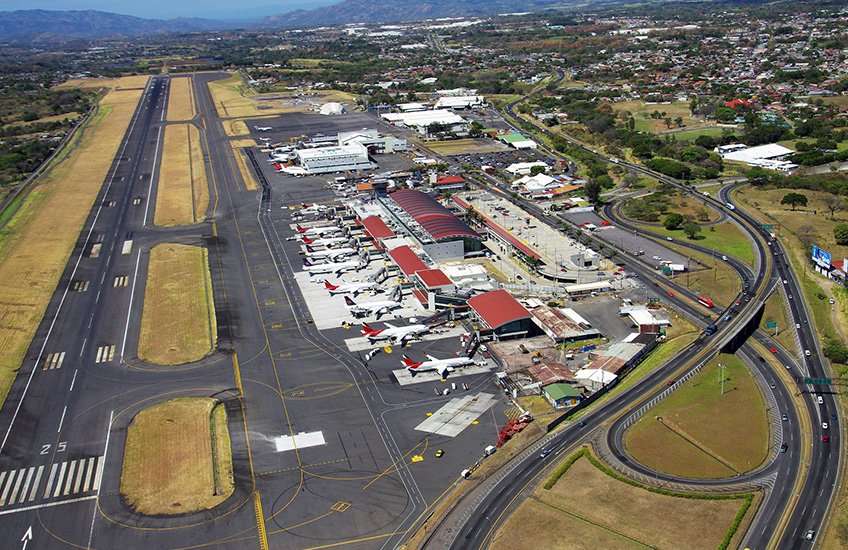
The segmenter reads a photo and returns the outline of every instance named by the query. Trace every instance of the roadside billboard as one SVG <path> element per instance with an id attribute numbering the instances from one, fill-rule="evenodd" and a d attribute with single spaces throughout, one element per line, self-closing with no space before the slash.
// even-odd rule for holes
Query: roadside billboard
<path id="1" fill-rule="evenodd" d="M 832 255 L 828 252 L 813 244 L 811 257 L 812 261 L 821 267 L 826 269 L 830 268 L 832 259 Z"/>

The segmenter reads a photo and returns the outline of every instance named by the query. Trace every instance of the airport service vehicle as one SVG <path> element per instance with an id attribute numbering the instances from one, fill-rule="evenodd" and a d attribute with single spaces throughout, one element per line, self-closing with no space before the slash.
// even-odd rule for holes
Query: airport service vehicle
<path id="1" fill-rule="evenodd" d="M 273 128 L 269 126 L 259 126 L 255 127 L 255 130 L 259 132 L 267 132 L 272 130 Z"/>
<path id="2" fill-rule="evenodd" d="M 367 262 L 363 262 L 360 257 L 357 259 L 334 263 L 328 263 L 317 265 L 305 266 L 305 270 L 311 275 L 324 274 L 328 274 L 332 273 L 338 276 L 342 273 L 352 271 L 357 271 L 367 266 Z"/>
<path id="3" fill-rule="evenodd" d="M 357 249 L 348 247 L 344 248 L 327 249 L 316 251 L 307 246 L 307 250 L 305 262 L 306 265 L 317 265 L 321 263 L 333 262 L 337 262 L 349 257 L 357 255 L 358 251 Z"/>
<path id="4" fill-rule="evenodd" d="M 397 327 L 385 322 L 385 327 L 381 329 L 375 329 L 364 322 L 360 333 L 367 338 L 371 344 L 380 341 L 388 341 L 394 344 L 401 344 L 410 339 L 416 338 L 424 334 L 429 333 L 430 327 L 423 324 L 415 324 L 402 327 Z"/>
<path id="5" fill-rule="evenodd" d="M 311 237 L 316 236 L 321 237 L 327 235 L 339 235 L 343 230 L 337 226 L 321 226 L 309 228 L 304 228 L 298 224 L 296 227 L 297 233 L 303 236 Z"/>
<path id="6" fill-rule="evenodd" d="M 331 248 L 343 244 L 348 244 L 351 240 L 346 237 L 330 237 L 313 239 L 304 235 L 300 237 L 304 245 L 315 247 L 320 246 Z"/>
<path id="7" fill-rule="evenodd" d="M 344 283 L 337 285 L 330 283 L 326 278 L 324 281 L 324 286 L 328 291 L 331 296 L 339 294 L 353 294 L 355 298 L 361 293 L 366 291 L 375 292 L 381 292 L 382 290 L 379 283 L 373 281 Z"/>
<path id="8" fill-rule="evenodd" d="M 350 296 L 345 296 L 345 302 L 349 311 L 356 317 L 363 317 L 376 314 L 377 320 L 383 315 L 401 307 L 402 291 L 400 286 L 396 286 L 393 292 L 390 300 L 374 301 L 357 304 Z"/>
<path id="9" fill-rule="evenodd" d="M 704 295 L 700 295 L 699 297 L 698 295 L 698 302 L 704 306 L 711 309 L 714 307 L 714 303 L 712 299 L 708 296 Z"/>
<path id="10" fill-rule="evenodd" d="M 417 374 L 423 372 L 436 371 L 444 381 L 451 372 L 458 368 L 473 365 L 474 361 L 469 357 L 460 357 L 444 359 L 439 359 L 427 354 L 427 361 L 414 361 L 404 354 L 402 358 L 402 363 L 413 377 Z"/>

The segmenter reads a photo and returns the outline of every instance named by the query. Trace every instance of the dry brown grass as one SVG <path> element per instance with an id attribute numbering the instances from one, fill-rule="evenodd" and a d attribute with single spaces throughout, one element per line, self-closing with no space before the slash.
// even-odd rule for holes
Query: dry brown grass
<path id="1" fill-rule="evenodd" d="M 532 497 L 520 504 L 502 528 L 498 530 L 492 541 L 492 550 L 535 550 L 540 549 L 563 550 L 596 550 L 600 548 L 612 550 L 627 550 L 640 546 L 633 541 L 541 502 Z"/>
<path id="2" fill-rule="evenodd" d="M 146 408 L 137 414 L 128 428 L 121 479 L 120 492 L 137 513 L 149 515 L 168 515 L 189 513 L 212 508 L 227 499 L 234 490 L 230 439 L 226 423 L 226 411 L 216 400 L 209 398 L 178 398 Z"/>
<path id="3" fill-rule="evenodd" d="M 232 148 L 240 148 L 257 147 L 256 141 L 251 138 L 240 138 L 238 139 L 234 139 L 230 141 Z"/>
<path id="4" fill-rule="evenodd" d="M 240 172 L 246 189 L 254 192 L 258 187 L 258 185 L 252 171 L 248 165 L 243 153 L 240 148 L 233 146 L 233 152 L 239 171 Z"/>
<path id="5" fill-rule="evenodd" d="M 112 161 L 118 150 L 141 94 L 140 89 L 129 91 L 109 91 L 100 102 L 99 111 L 75 142 L 72 150 L 38 182 L 19 210 L 0 233 L 0 352 L 0 403 L 4 400 L 32 338 L 63 271 L 86 218 L 106 177 Z M 125 88 L 119 81 L 114 86 Z"/>
<path id="6" fill-rule="evenodd" d="M 175 77 L 170 79 L 170 87 L 167 111 L 167 121 L 183 121 L 192 119 L 195 115 L 195 110 L 194 99 L 192 91 L 192 77 Z"/>
<path id="7" fill-rule="evenodd" d="M 157 190 L 155 216 L 155 224 L 163 226 L 183 225 L 201 222 L 204 217 L 209 203 L 209 191 L 198 129 L 190 124 L 166 125 L 162 158 Z"/>
<path id="8" fill-rule="evenodd" d="M 477 154 L 483 154 L 508 150 L 508 147 L 500 143 L 487 139 L 482 139 L 468 138 L 466 139 L 427 142 L 425 146 L 429 149 L 439 154 L 446 155 Z"/>
<path id="9" fill-rule="evenodd" d="M 768 453 L 769 429 L 765 403 L 758 386 L 742 361 L 734 355 L 722 354 L 713 360 L 683 386 L 651 409 L 625 433 L 625 444 L 634 459 L 656 470 L 685 477 L 706 478 L 724 477 L 751 470 L 762 464 Z M 722 396 L 718 363 L 725 365 L 725 392 Z"/>
<path id="10" fill-rule="evenodd" d="M 149 77 L 145 75 L 137 75 L 112 78 L 100 78 L 72 79 L 56 86 L 57 89 L 74 88 L 81 88 L 92 89 L 103 88 L 117 91 L 128 90 L 140 90 L 144 88 L 148 81 Z"/>
<path id="11" fill-rule="evenodd" d="M 162 365 L 175 365 L 199 360 L 213 350 L 216 340 L 216 322 L 207 252 L 205 248 L 180 244 L 167 243 L 154 246 L 150 252 L 140 333 L 138 355 L 143 360 Z"/>
<path id="12" fill-rule="evenodd" d="M 226 135 L 232 137 L 248 136 L 250 132 L 245 121 L 240 119 L 235 119 L 231 120 L 221 121 Z"/>

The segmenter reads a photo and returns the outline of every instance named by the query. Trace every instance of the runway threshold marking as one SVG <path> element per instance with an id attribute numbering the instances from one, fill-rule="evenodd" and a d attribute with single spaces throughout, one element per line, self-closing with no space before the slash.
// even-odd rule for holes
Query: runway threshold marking
<path id="1" fill-rule="evenodd" d="M 118 288 L 123 288 L 128 286 L 128 276 L 124 275 L 122 276 L 116 276 L 114 279 L 113 283 L 113 287 Z"/>
<path id="2" fill-rule="evenodd" d="M 98 347 L 96 356 L 95 363 L 101 363 L 110 362 L 113 360 L 115 352 L 115 345 L 104 345 Z"/>
<path id="3" fill-rule="evenodd" d="M 261 501 L 261 497 L 258 491 L 254 491 L 253 495 L 254 499 L 254 505 L 259 541 L 260 550 L 268 550 L 269 548 L 263 510 Z"/>
<path id="4" fill-rule="evenodd" d="M 89 280 L 74 280 L 71 284 L 71 291 L 78 292 L 82 293 L 87 291 L 89 286 Z"/>
<path id="5" fill-rule="evenodd" d="M 47 355 L 43 365 L 43 370 L 52 370 L 61 368 L 66 354 L 66 352 L 56 352 Z"/>

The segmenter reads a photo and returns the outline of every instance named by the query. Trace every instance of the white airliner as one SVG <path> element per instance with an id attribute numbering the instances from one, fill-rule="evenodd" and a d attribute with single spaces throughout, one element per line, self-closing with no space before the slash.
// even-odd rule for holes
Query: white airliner
<path id="1" fill-rule="evenodd" d="M 341 233 L 342 229 L 336 226 L 324 226 L 308 228 L 304 228 L 298 224 L 296 227 L 297 232 L 301 235 L 311 237 L 316 236 L 333 235 Z"/>
<path id="2" fill-rule="evenodd" d="M 328 263 L 337 262 L 349 257 L 357 255 L 358 251 L 356 248 L 346 248 L 326 249 L 324 250 L 307 252 L 305 260 L 305 265 L 317 265 L 321 263 Z M 310 251 L 310 246 L 306 248 Z"/>
<path id="3" fill-rule="evenodd" d="M 444 359 L 439 359 L 427 354 L 427 361 L 414 361 L 404 354 L 401 362 L 413 377 L 417 374 L 423 372 L 433 371 L 437 372 L 443 380 L 447 378 L 448 374 L 458 368 L 473 365 L 474 361 L 469 357 L 459 357 Z"/>
<path id="4" fill-rule="evenodd" d="M 304 215 L 311 214 L 320 213 L 324 212 L 330 208 L 328 205 L 323 205 L 315 203 L 309 205 L 305 203 L 302 203 L 301 207 L 298 211 L 299 214 Z"/>
<path id="5" fill-rule="evenodd" d="M 375 301 L 358 304 L 349 296 L 345 296 L 345 302 L 349 311 L 356 317 L 363 317 L 371 315 L 375 315 L 378 320 L 385 314 L 401 307 L 402 293 L 401 287 L 397 286 L 393 292 L 390 300 Z"/>
<path id="6" fill-rule="evenodd" d="M 305 271 L 311 275 L 324 274 L 334 274 L 338 276 L 342 273 L 352 271 L 357 271 L 366 267 L 367 262 L 363 262 L 360 258 L 355 259 L 342 262 L 321 264 L 319 265 L 305 266 Z"/>
<path id="7" fill-rule="evenodd" d="M 344 283 L 337 285 L 332 284 L 326 278 L 324 281 L 324 286 L 328 291 L 331 296 L 341 294 L 352 294 L 356 297 L 363 292 L 381 292 L 382 289 L 379 283 L 371 281 L 365 282 L 358 282 Z"/>
<path id="8" fill-rule="evenodd" d="M 379 329 L 375 329 L 364 322 L 360 333 L 367 338 L 371 344 L 380 341 L 388 341 L 393 344 L 402 344 L 409 340 L 430 332 L 430 327 L 422 324 L 415 324 L 402 327 L 396 327 L 388 323 L 384 323 L 385 328 Z"/>
<path id="9" fill-rule="evenodd" d="M 312 239 L 302 234 L 301 239 L 304 245 L 315 247 L 316 246 L 323 246 L 328 248 L 332 248 L 338 245 L 349 243 L 350 239 L 346 237 L 333 237 Z"/>
<path id="10" fill-rule="evenodd" d="M 273 128 L 274 127 L 262 126 L 258 126 L 254 128 L 256 129 L 255 130 L 259 132 L 267 132 L 272 130 Z"/>

